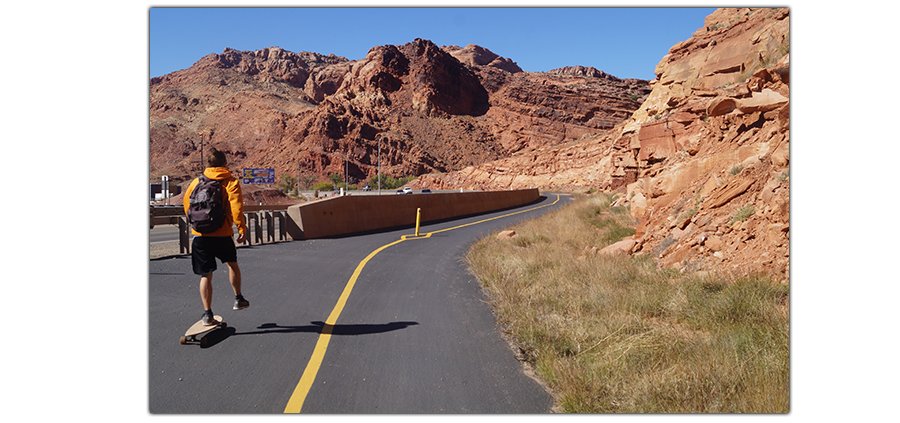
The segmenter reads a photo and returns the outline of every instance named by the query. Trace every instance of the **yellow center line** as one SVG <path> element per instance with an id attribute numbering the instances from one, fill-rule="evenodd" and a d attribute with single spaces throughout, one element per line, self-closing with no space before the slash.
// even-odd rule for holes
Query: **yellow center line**
<path id="1" fill-rule="evenodd" d="M 299 413 L 312 386 L 325 355 L 331 337 L 332 331 L 363 268 L 377 254 L 385 249 L 407 240 L 422 239 L 429 238 L 433 234 L 461 228 L 546 207 L 554 205 L 560 201 L 560 197 L 557 193 L 557 199 L 552 203 L 537 207 L 454 227 L 428 233 L 420 236 L 404 235 L 398 240 L 380 247 L 372 252 L 359 263 L 345 287 L 334 308 L 325 323 L 309 362 L 306 367 L 285 408 L 284 413 Z"/>
<path id="2" fill-rule="evenodd" d="M 333 327 L 341 313 L 352 290 L 362 270 L 368 262 L 372 258 L 381 251 L 389 247 L 404 241 L 402 237 L 401 239 L 376 249 L 360 262 L 349 280 L 338 301 L 325 323 L 316 345 L 312 356 L 284 411 L 286 413 L 299 413 L 320 367 L 329 343 Z"/>

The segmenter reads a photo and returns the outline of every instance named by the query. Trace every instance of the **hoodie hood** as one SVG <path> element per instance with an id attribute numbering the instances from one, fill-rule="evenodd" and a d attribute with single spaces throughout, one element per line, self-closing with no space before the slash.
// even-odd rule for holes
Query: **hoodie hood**
<path id="1" fill-rule="evenodd" d="M 225 167 L 209 167 L 204 170 L 204 175 L 208 178 L 215 180 L 225 180 L 233 177 L 229 169 Z"/>

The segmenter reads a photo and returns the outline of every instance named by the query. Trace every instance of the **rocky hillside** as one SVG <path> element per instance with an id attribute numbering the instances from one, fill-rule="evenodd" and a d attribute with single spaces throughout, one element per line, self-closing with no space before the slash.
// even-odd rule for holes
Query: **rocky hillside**
<path id="1" fill-rule="evenodd" d="M 274 167 L 277 175 L 312 174 L 325 181 L 328 174 L 344 174 L 345 165 L 352 180 L 365 180 L 378 174 L 379 155 L 383 174 L 395 177 L 450 172 L 604 132 L 631 116 L 651 90 L 647 81 L 621 80 L 593 69 L 593 73 L 525 73 L 513 62 L 476 45 L 439 47 L 428 40 L 418 39 L 401 46 L 374 46 L 365 58 L 358 61 L 306 52 L 296 53 L 273 47 L 255 51 L 228 50 L 201 58 L 192 67 L 150 80 L 150 181 L 155 182 L 164 174 L 177 183 L 187 181 L 201 169 L 201 147 L 213 146 L 227 153 L 233 170 L 248 167 Z"/>
<path id="2" fill-rule="evenodd" d="M 715 269 L 765 273 L 787 280 L 789 275 L 790 191 L 789 158 L 790 75 L 789 68 L 789 9 L 728 8 L 715 10 L 691 38 L 672 47 L 656 68 L 657 79 L 651 81 L 652 91 L 638 110 L 608 133 L 591 132 L 557 145 L 518 152 L 510 157 L 444 174 L 422 176 L 414 184 L 436 188 L 503 189 L 533 186 L 549 188 L 616 190 L 623 193 L 618 205 L 628 205 L 639 225 L 637 234 L 606 251 L 652 255 L 661 266 L 689 270 Z"/>
<path id="3" fill-rule="evenodd" d="M 421 175 L 410 187 L 440 189 L 503 189 L 533 187 L 587 191 L 591 189 L 620 192 L 619 205 L 629 207 L 638 225 L 637 234 L 605 251 L 652 256 L 662 267 L 690 270 L 761 272 L 786 280 L 789 275 L 790 108 L 789 9 L 718 8 L 689 39 L 674 45 L 655 68 L 657 78 L 649 82 L 616 78 L 594 68 L 572 66 L 545 73 L 523 72 L 514 62 L 478 46 L 439 46 L 421 38 L 401 46 L 375 46 L 359 61 L 310 53 L 293 53 L 274 47 L 253 52 L 229 50 L 202 58 L 190 68 L 150 80 L 150 182 L 164 174 L 183 182 L 199 171 L 200 146 L 214 145 L 229 154 L 232 167 L 275 167 L 277 175 L 302 173 L 324 176 L 348 168 L 351 176 L 362 181 L 376 174 L 380 144 L 382 173 L 391 176 Z"/>

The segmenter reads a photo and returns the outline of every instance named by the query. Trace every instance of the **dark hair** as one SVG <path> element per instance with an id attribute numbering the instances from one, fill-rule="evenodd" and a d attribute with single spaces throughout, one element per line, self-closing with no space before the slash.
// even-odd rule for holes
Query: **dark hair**
<path id="1" fill-rule="evenodd" d="M 210 147 L 210 154 L 207 160 L 208 167 L 222 167 L 226 165 L 227 161 L 224 153 L 220 151 L 214 147 Z"/>

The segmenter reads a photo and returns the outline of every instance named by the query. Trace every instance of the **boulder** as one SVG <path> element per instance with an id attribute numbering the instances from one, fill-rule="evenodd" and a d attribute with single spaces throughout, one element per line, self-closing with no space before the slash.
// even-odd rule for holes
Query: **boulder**
<path id="1" fill-rule="evenodd" d="M 711 100 L 706 110 L 708 116 L 713 117 L 727 114 L 731 112 L 737 108 L 737 102 L 735 99 L 727 97 L 718 97 L 712 100 Z"/>
<path id="2" fill-rule="evenodd" d="M 497 239 L 501 240 L 505 240 L 514 238 L 519 235 L 513 230 L 503 230 L 505 231 L 501 231 L 497 236 Z"/>
<path id="3" fill-rule="evenodd" d="M 770 89 L 764 89 L 759 92 L 752 92 L 751 97 L 737 100 L 736 105 L 739 111 L 745 114 L 749 114 L 757 112 L 764 112 L 777 109 L 788 104 L 789 99 Z"/>
<path id="4" fill-rule="evenodd" d="M 782 142 L 773 152 L 770 157 L 771 162 L 775 165 L 780 167 L 784 167 L 788 165 L 790 153 L 789 142 Z"/>
<path id="5" fill-rule="evenodd" d="M 636 243 L 635 239 L 627 238 L 620 241 L 610 245 L 600 250 L 599 254 L 603 255 L 612 256 L 626 255 L 630 254 L 633 247 L 634 247 Z"/>
<path id="6" fill-rule="evenodd" d="M 642 193 L 638 192 L 631 199 L 631 213 L 633 217 L 637 218 L 641 218 L 646 214 L 648 205 L 646 197 Z"/>
<path id="7" fill-rule="evenodd" d="M 787 199 L 780 197 L 776 197 L 771 204 L 773 213 L 772 215 L 772 219 L 777 222 L 782 222 L 786 223 L 790 221 L 790 207 L 789 202 Z"/>
<path id="8" fill-rule="evenodd" d="M 786 240 L 786 234 L 789 230 L 789 224 L 783 223 L 774 223 L 767 226 L 766 231 L 767 242 L 772 245 L 779 247 L 783 245 Z"/>
<path id="9" fill-rule="evenodd" d="M 724 242 L 717 236 L 710 236 L 704 241 L 703 245 L 711 250 L 716 251 L 721 251 L 724 247 Z"/>

